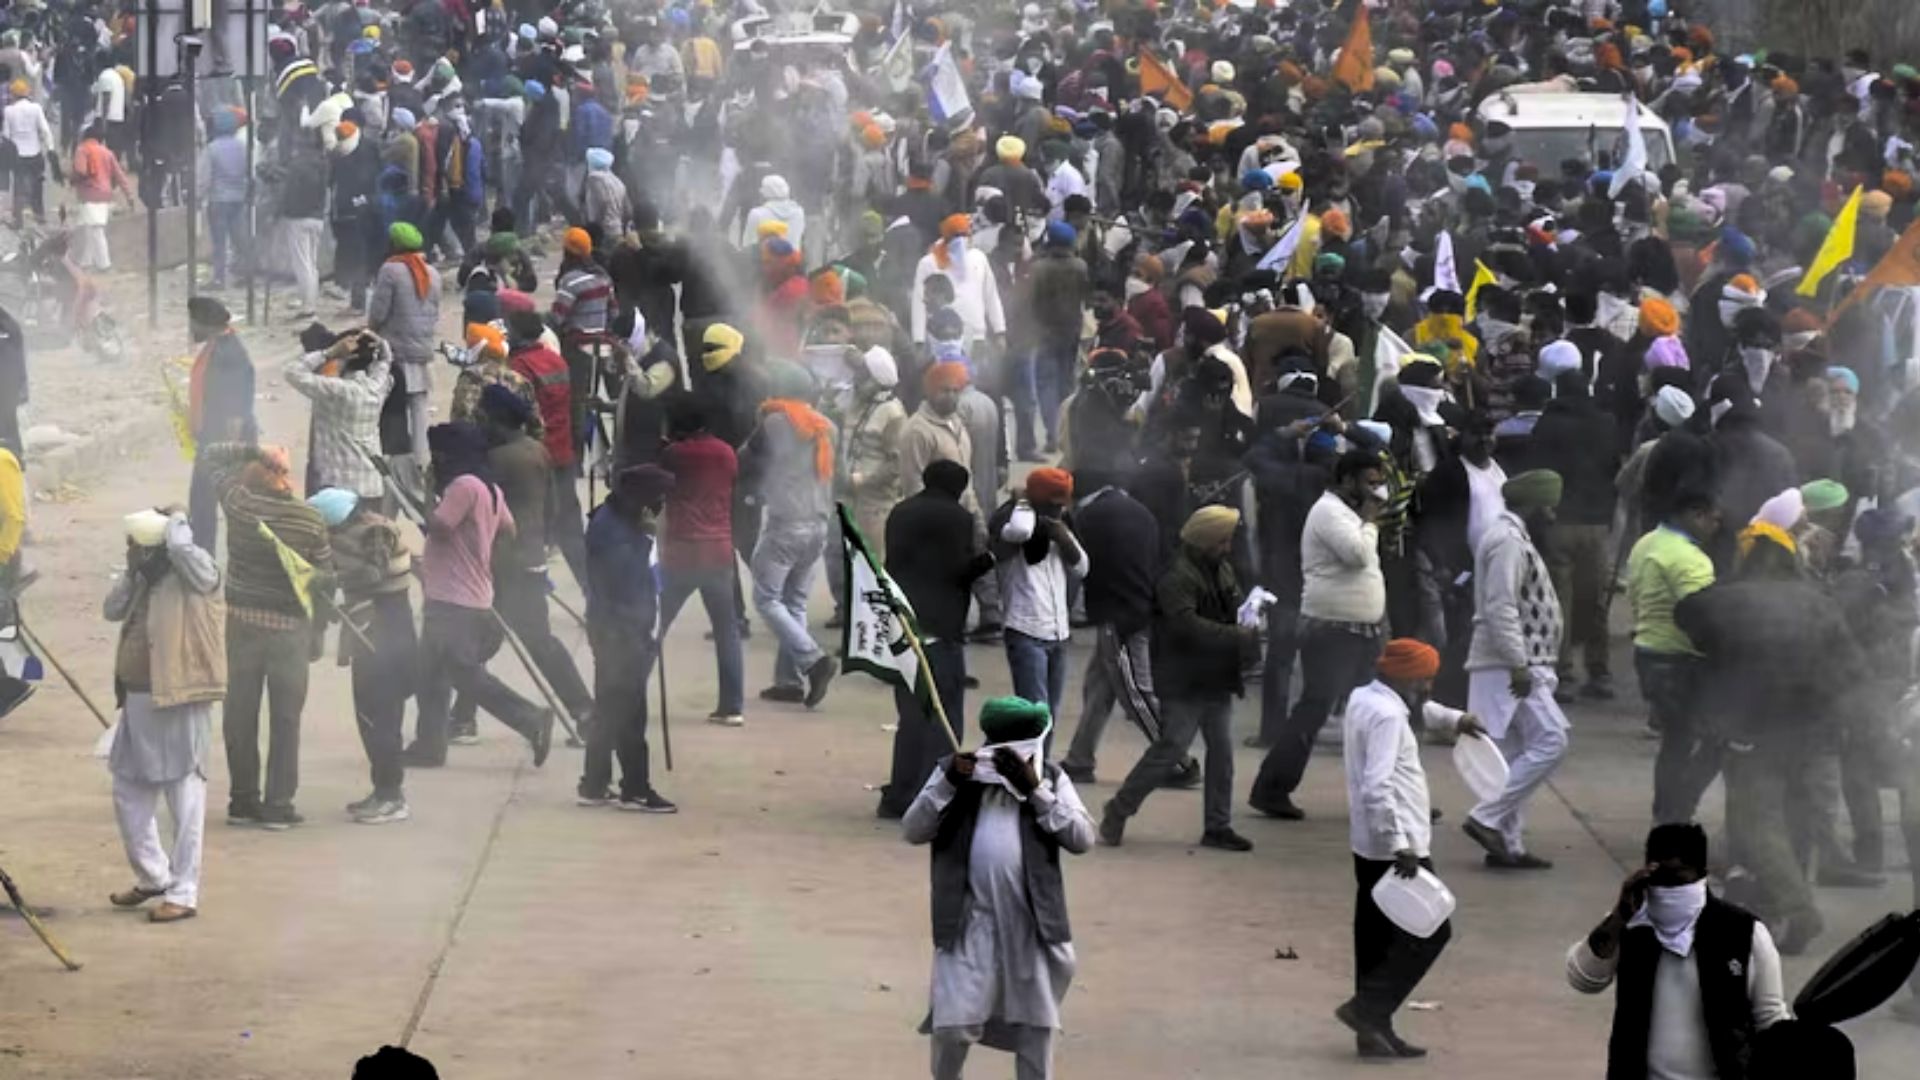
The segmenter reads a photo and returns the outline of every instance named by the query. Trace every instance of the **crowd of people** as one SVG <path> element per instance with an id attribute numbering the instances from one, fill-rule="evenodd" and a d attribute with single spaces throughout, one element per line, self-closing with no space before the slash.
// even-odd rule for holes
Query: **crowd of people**
<path id="1" fill-rule="evenodd" d="M 1528 803 L 1571 752 L 1569 713 L 1619 694 L 1608 625 L 1617 594 L 1631 607 L 1633 672 L 1656 740 L 1647 865 L 1567 963 L 1576 989 L 1621 986 L 1611 1050 L 1620 1075 L 1744 1077 L 1750 1046 L 1783 1018 L 1778 963 L 1822 939 L 1815 887 L 1878 885 L 1886 868 L 1882 790 L 1898 789 L 1906 849 L 1920 852 L 1920 758 L 1902 701 L 1913 685 L 1920 418 L 1914 380 L 1920 71 L 1861 48 L 1837 60 L 1725 47 L 1676 0 L 1297 2 L 1289 6 L 872 4 L 843 19 L 737 3 L 336 2 L 278 10 L 254 111 L 132 82 L 131 14 L 82 10 L 0 40 L 14 209 L 42 214 L 42 172 L 66 155 L 87 206 L 127 189 L 164 203 L 198 161 L 217 293 L 248 275 L 285 275 L 307 313 L 332 294 L 351 330 L 312 325 L 284 380 L 313 403 L 304 485 L 257 428 L 253 364 L 218 298 L 196 299 L 189 429 L 199 449 L 187 509 L 131 515 L 127 567 L 105 610 L 122 623 L 114 797 L 138 883 L 113 899 L 167 922 L 195 914 L 212 701 L 222 700 L 231 824 L 296 826 L 300 720 L 315 643 L 335 621 L 372 772 L 357 822 L 406 820 L 405 771 L 442 766 L 486 710 L 547 759 L 558 721 L 586 747 L 581 805 L 674 812 L 651 782 L 646 695 L 660 640 L 697 592 L 716 658 L 715 725 L 747 723 L 744 641 L 757 629 L 778 643 L 756 710 L 821 706 L 838 674 L 849 538 L 879 562 L 912 606 L 933 696 L 900 688 L 892 769 L 877 810 L 933 849 L 933 1075 L 956 1078 L 974 1041 L 1013 1050 L 1019 1077 L 1045 1077 L 1073 958 L 1059 855 L 1114 845 L 1157 787 L 1202 787 L 1201 847 L 1249 851 L 1234 825 L 1233 702 L 1257 682 L 1261 764 L 1245 804 L 1281 821 L 1339 811 L 1295 800 L 1327 721 L 1340 721 L 1355 871 L 1355 994 L 1336 1010 L 1364 1058 L 1420 1057 L 1391 1021 L 1448 939 L 1405 931 L 1373 901 L 1376 883 L 1432 867 L 1422 741 L 1491 739 L 1509 766 L 1504 785 L 1459 822 L 1494 872 L 1551 872 L 1526 837 Z M 1099 809 L 1081 804 L 1115 706 L 1152 744 Z M 549 549 L 584 593 L 590 680 L 550 627 Z M 985 703 L 980 755 L 958 750 L 980 645 L 999 645 L 1015 696 Z M 1517 121 L 1551 94 L 1619 118 L 1556 142 Z M 1696 814 L 1716 778 L 1726 786 L 1725 848 L 1710 865 Z M 487 669 L 507 643 L 536 671 L 546 704 L 527 699 Z M 1094 640 L 1080 704 L 1064 700 L 1075 627 Z M 436 368 L 457 366 L 447 421 L 432 423 Z M 808 607 L 824 568 L 836 615 L 816 628 Z M 442 303 L 457 303 L 464 341 L 441 347 Z M 162 795 L 180 823 L 169 853 L 155 827 Z M 1706 977 L 1723 950 L 1751 979 Z M 1056 764 L 1054 729 L 1079 714 Z"/>

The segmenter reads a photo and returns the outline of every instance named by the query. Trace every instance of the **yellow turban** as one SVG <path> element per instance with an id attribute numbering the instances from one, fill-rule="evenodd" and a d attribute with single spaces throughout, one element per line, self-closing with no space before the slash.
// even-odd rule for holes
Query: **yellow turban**
<path id="1" fill-rule="evenodd" d="M 745 340 L 740 331 L 724 323 L 715 323 L 705 330 L 702 341 L 702 364 L 705 371 L 716 371 L 733 361 L 741 352 Z"/>
<path id="2" fill-rule="evenodd" d="M 1023 160 L 1027 150 L 1026 143 L 1020 138 L 1010 135 L 1006 135 L 997 140 L 995 144 L 995 151 L 998 158 L 1002 161 L 1010 164 L 1019 162 Z"/>
<path id="3" fill-rule="evenodd" d="M 787 223 L 778 219 L 770 218 L 760 222 L 756 229 L 756 239 L 760 241 L 775 237 L 784 238 L 789 235 L 789 227 Z"/>
<path id="4" fill-rule="evenodd" d="M 1232 537 L 1240 522 L 1240 511 L 1228 507 L 1211 505 L 1202 507 L 1193 513 L 1180 531 L 1180 538 L 1183 543 L 1202 549 L 1211 548 Z"/>

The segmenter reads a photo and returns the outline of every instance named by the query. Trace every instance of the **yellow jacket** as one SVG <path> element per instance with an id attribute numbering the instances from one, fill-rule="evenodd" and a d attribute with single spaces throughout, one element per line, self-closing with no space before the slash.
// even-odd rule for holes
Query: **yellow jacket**
<path id="1" fill-rule="evenodd" d="M 20 548 L 26 522 L 26 503 L 23 471 L 20 460 L 10 451 L 0 447 L 0 564 L 11 560 Z"/>

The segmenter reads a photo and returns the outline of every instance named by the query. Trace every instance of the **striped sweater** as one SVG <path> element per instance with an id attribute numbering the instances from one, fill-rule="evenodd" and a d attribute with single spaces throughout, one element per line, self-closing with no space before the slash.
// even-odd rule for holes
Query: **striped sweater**
<path id="1" fill-rule="evenodd" d="M 204 446 L 199 453 L 213 473 L 230 530 L 227 541 L 226 600 L 231 610 L 259 612 L 300 619 L 307 615 L 281 563 L 272 540 L 260 533 L 261 523 L 280 541 L 311 564 L 317 572 L 312 594 L 321 597 L 332 592 L 332 555 L 328 531 L 318 512 L 291 494 L 262 493 L 240 482 L 245 466 L 256 460 L 256 448 L 248 444 L 228 443 Z"/>

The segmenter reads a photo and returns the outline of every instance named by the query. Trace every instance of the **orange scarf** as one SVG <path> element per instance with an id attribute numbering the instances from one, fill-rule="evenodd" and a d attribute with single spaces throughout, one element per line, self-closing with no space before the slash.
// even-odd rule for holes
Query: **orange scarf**
<path id="1" fill-rule="evenodd" d="M 200 436 L 207 372 L 212 352 L 219 337 L 232 332 L 229 328 L 205 342 L 195 355 L 189 376 L 188 422 L 190 431 L 196 438 Z"/>
<path id="2" fill-rule="evenodd" d="M 424 300 L 430 292 L 430 278 L 427 264 L 422 254 L 418 252 L 409 252 L 390 256 L 388 262 L 399 262 L 407 267 L 411 274 L 419 298 Z"/>
<path id="3" fill-rule="evenodd" d="M 833 446 L 828 436 L 831 430 L 830 421 L 805 403 L 794 399 L 775 398 L 763 402 L 760 409 L 761 415 L 779 414 L 785 418 L 799 437 L 814 441 L 815 472 L 820 479 L 827 480 L 833 476 Z"/>

